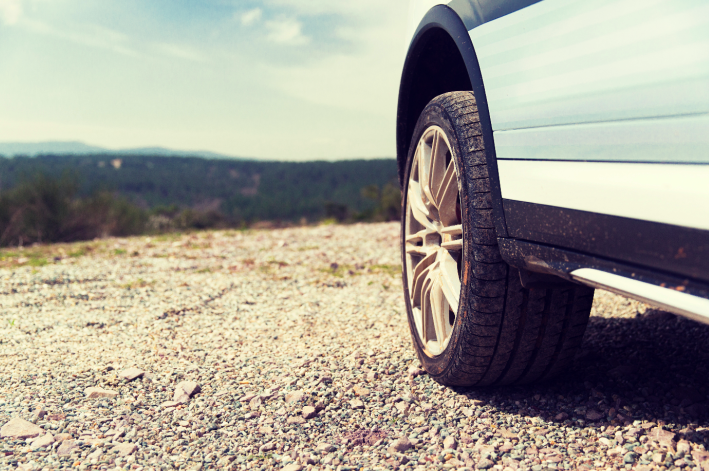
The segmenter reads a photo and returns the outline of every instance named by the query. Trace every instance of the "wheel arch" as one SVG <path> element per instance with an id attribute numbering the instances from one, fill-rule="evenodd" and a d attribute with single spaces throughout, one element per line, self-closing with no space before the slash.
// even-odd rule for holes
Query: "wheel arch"
<path id="1" fill-rule="evenodd" d="M 507 237 L 494 145 L 492 128 L 482 76 L 475 51 L 467 29 L 463 21 L 453 9 L 444 5 L 439 5 L 432 8 L 424 17 L 416 31 L 410 44 L 404 66 L 399 90 L 396 131 L 398 172 L 400 184 L 403 188 L 403 175 L 414 129 L 419 115 L 429 101 L 435 97 L 446 92 L 471 90 L 475 94 L 487 156 L 495 226 L 497 237 Z"/>

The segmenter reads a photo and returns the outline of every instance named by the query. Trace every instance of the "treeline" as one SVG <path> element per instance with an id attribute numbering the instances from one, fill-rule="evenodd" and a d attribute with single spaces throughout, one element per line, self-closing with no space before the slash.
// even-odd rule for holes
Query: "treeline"
<path id="1" fill-rule="evenodd" d="M 400 194 L 396 180 L 395 160 L 357 160 L 334 162 L 274 162 L 129 155 L 111 155 L 53 156 L 0 158 L 0 246 L 45 242 L 79 240 L 112 235 L 118 236 L 176 230 L 228 227 L 244 227 L 263 221 L 278 223 L 311 222 L 329 218 L 339 221 L 378 221 L 399 219 Z"/>

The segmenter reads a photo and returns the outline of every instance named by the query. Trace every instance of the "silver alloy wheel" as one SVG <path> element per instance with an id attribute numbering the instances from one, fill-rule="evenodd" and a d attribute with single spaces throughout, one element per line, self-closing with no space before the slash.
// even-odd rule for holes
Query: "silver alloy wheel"
<path id="1" fill-rule="evenodd" d="M 432 126 L 426 129 L 418 143 L 411 168 L 408 185 L 405 227 L 406 272 L 411 306 L 418 334 L 428 356 L 436 356 L 444 351 L 450 340 L 458 310 L 461 288 L 462 226 L 457 174 L 448 139 L 444 131 L 439 126 Z"/>

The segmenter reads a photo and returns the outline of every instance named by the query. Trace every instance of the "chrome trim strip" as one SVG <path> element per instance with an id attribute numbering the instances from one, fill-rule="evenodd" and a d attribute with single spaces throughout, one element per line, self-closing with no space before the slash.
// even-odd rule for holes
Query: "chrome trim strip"
<path id="1" fill-rule="evenodd" d="M 572 271 L 571 276 L 578 281 L 596 288 L 604 289 L 651 304 L 676 314 L 681 315 L 702 323 L 709 324 L 709 300 L 674 290 L 594 269 L 583 268 Z"/>

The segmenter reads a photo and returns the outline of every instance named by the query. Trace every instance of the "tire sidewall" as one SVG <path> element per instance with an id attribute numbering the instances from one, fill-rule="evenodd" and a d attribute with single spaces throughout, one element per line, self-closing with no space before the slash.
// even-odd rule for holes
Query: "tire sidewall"
<path id="1" fill-rule="evenodd" d="M 408 321 L 416 353 L 425 370 L 433 377 L 444 376 L 452 363 L 460 341 L 460 334 L 464 320 L 468 315 L 468 308 L 466 282 L 471 276 L 472 266 L 472 259 L 470 255 L 469 238 L 467 233 L 471 223 L 470 219 L 469 200 L 466 182 L 466 166 L 462 159 L 461 138 L 456 125 L 442 104 L 434 101 L 426 106 L 417 121 L 409 148 L 403 181 L 401 242 L 403 287 Z M 408 187 L 411 169 L 419 140 L 427 129 L 434 125 L 440 127 L 445 133 L 449 143 L 458 178 L 458 187 L 461 203 L 461 215 L 463 230 L 463 251 L 461 259 L 461 294 L 455 320 L 455 325 L 448 344 L 443 352 L 435 356 L 429 356 L 426 352 L 415 325 L 408 286 L 405 248 Z"/>

